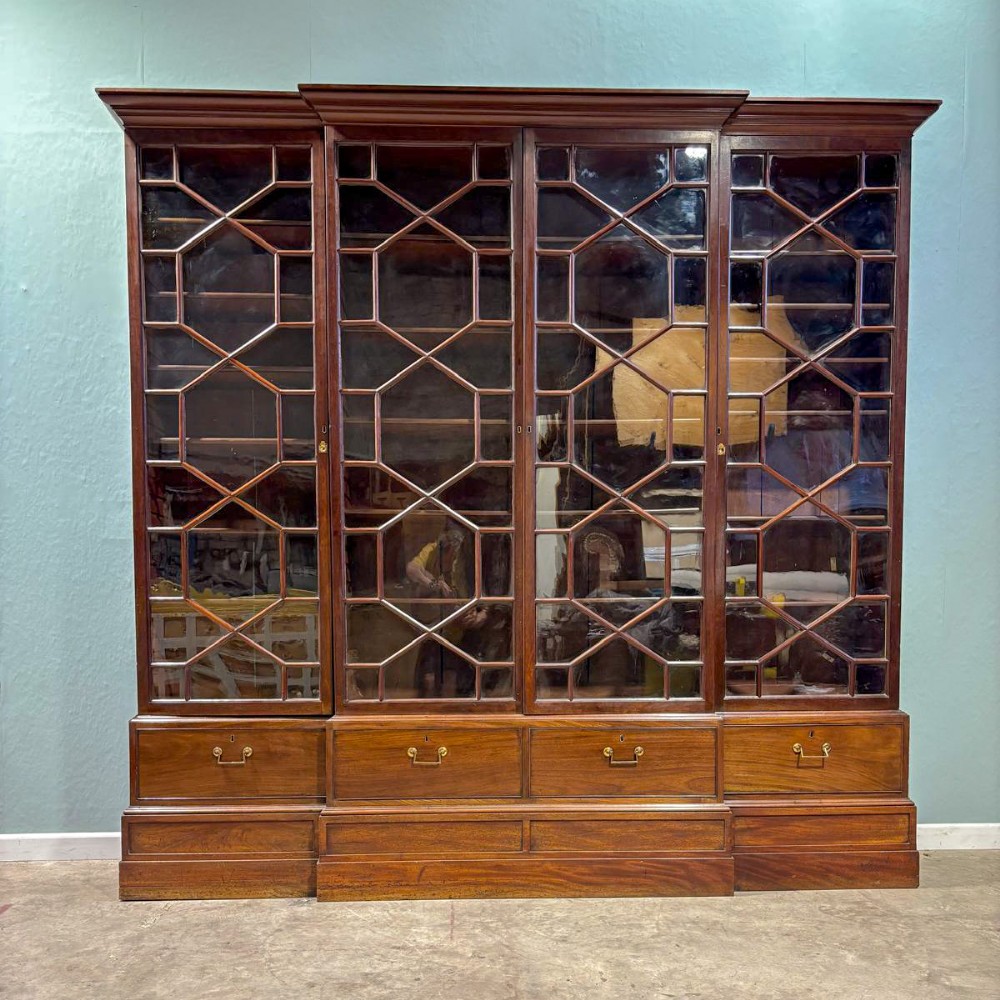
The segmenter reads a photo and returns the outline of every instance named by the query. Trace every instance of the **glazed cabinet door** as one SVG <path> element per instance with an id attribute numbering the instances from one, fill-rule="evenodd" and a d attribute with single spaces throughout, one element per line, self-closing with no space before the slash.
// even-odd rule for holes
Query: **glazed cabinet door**
<path id="1" fill-rule="evenodd" d="M 894 461 L 901 443 L 903 352 L 900 333 L 905 305 L 906 150 L 899 141 L 803 140 L 789 138 L 735 137 L 728 142 L 723 170 L 730 183 L 728 267 L 728 414 L 725 685 L 728 707 L 824 705 L 884 707 L 894 695 L 895 680 L 890 671 L 897 640 L 900 468 Z"/>
<path id="2" fill-rule="evenodd" d="M 331 130 L 328 153 L 336 190 L 335 212 L 339 393 L 333 416 L 340 429 L 338 447 L 343 488 L 338 514 L 338 571 L 345 599 L 338 639 L 337 711 L 514 710 L 520 689 L 515 673 L 514 528 L 518 490 L 514 469 L 516 330 L 514 291 L 517 267 L 519 133 L 508 130 L 394 130 Z"/>
<path id="3" fill-rule="evenodd" d="M 329 705 L 329 642 L 322 608 L 328 601 L 324 503 L 326 470 L 317 468 L 317 398 L 323 399 L 322 365 L 317 365 L 318 249 L 322 244 L 322 145 L 309 133 L 266 142 L 253 132 L 223 143 L 216 134 L 201 140 L 189 133 L 184 139 L 152 137 L 128 146 L 133 277 L 136 413 L 143 415 L 137 434 L 136 528 L 138 545 L 140 708 L 178 713 L 217 714 L 307 714 Z"/>
<path id="4" fill-rule="evenodd" d="M 707 637 L 705 633 L 706 497 L 706 446 L 713 364 L 710 340 L 712 264 L 710 257 L 711 178 L 715 153 L 711 134 L 540 131 L 530 132 L 525 152 L 529 331 L 525 390 L 532 400 L 533 446 L 525 467 L 534 500 L 525 525 L 533 551 L 526 580 L 532 618 L 525 647 L 529 712 L 705 710 Z"/>

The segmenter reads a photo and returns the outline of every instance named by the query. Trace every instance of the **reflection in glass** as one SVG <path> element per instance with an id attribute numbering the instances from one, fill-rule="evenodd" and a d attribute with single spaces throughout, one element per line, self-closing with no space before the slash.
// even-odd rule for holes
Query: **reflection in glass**
<path id="1" fill-rule="evenodd" d="M 168 180 L 173 179 L 174 171 L 173 149 L 169 147 L 151 147 L 145 146 L 140 149 L 140 177 L 145 180 Z"/>
<path id="2" fill-rule="evenodd" d="M 861 194 L 827 220 L 826 228 L 857 250 L 872 251 L 892 251 L 895 245 L 896 194 L 866 192 Z"/>
<path id="3" fill-rule="evenodd" d="M 147 458 L 155 460 L 175 460 L 179 458 L 179 416 L 178 412 L 179 398 L 176 394 L 163 394 L 145 393 L 145 403 Z"/>
<path id="4" fill-rule="evenodd" d="M 569 158 L 568 149 L 556 147 L 539 148 L 537 155 L 537 172 L 539 180 L 567 180 L 569 175 Z"/>
<path id="5" fill-rule="evenodd" d="M 309 250 L 312 244 L 311 221 L 312 217 L 311 198 L 308 188 L 274 188 L 240 212 L 237 217 L 246 227 L 277 249 L 288 250 Z"/>
<path id="6" fill-rule="evenodd" d="M 182 526 L 223 498 L 220 492 L 181 466 L 149 465 L 147 469 L 147 495 L 148 523 L 153 526 Z"/>
<path id="7" fill-rule="evenodd" d="M 674 155 L 675 170 L 674 175 L 677 182 L 698 182 L 707 180 L 708 148 L 704 146 L 688 146 L 676 149 Z"/>
<path id="8" fill-rule="evenodd" d="M 575 155 L 576 181 L 607 204 L 620 211 L 626 211 L 653 193 L 669 181 L 669 151 L 664 149 L 650 149 L 619 147 L 598 147 L 594 148 L 578 148 Z"/>
<path id="9" fill-rule="evenodd" d="M 146 187 L 141 189 L 142 211 L 141 219 L 142 245 L 144 249 L 176 249 L 204 228 L 208 222 L 217 218 L 215 214 L 175 187 Z"/>
<path id="10" fill-rule="evenodd" d="M 180 181 L 221 210 L 228 212 L 245 201 L 272 181 L 272 152 L 270 147 L 197 146 L 179 148 Z"/>
<path id="11" fill-rule="evenodd" d="M 763 187 L 764 163 L 764 158 L 760 155 L 734 155 L 732 159 L 732 187 Z"/>
<path id="12" fill-rule="evenodd" d="M 269 657 L 238 635 L 234 635 L 200 657 L 190 668 L 192 699 L 216 700 L 245 699 L 275 699 L 281 697 L 281 667 Z"/>
<path id="13" fill-rule="evenodd" d="M 567 321 L 569 316 L 569 267 L 570 261 L 568 257 L 538 256 L 537 263 L 536 294 L 538 319 L 542 321 Z"/>
<path id="14" fill-rule="evenodd" d="M 778 194 L 810 216 L 815 217 L 842 200 L 859 186 L 859 164 L 857 155 L 826 154 L 821 156 L 775 155 L 771 157 L 770 172 L 770 185 Z"/>
<path id="15" fill-rule="evenodd" d="M 672 188 L 636 213 L 632 218 L 640 226 L 670 248 L 682 250 L 696 250 L 705 248 L 705 219 L 706 197 L 704 190 L 687 188 Z"/>
<path id="16" fill-rule="evenodd" d="M 545 188 L 538 192 L 537 232 L 539 245 L 546 249 L 570 249 L 596 232 L 611 221 L 611 216 L 579 192 L 565 188 Z"/>
<path id="17" fill-rule="evenodd" d="M 869 187 L 892 186 L 896 185 L 897 169 L 897 160 L 894 154 L 867 154 L 865 158 L 865 184 Z"/>
<path id="18" fill-rule="evenodd" d="M 803 224 L 802 220 L 765 193 L 733 194 L 732 199 L 732 251 L 771 250 L 801 228 Z"/>

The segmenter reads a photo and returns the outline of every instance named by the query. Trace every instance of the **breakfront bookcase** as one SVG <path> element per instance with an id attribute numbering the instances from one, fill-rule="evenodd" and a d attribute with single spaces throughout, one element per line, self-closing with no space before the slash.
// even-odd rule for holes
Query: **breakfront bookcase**
<path id="1" fill-rule="evenodd" d="M 723 894 L 743 889 L 916 885 L 915 810 L 907 796 L 908 718 L 897 710 L 910 135 L 938 106 L 930 101 L 752 99 L 745 93 L 310 86 L 291 93 L 101 90 L 125 131 L 133 417 L 139 715 L 130 723 L 131 801 L 123 820 L 122 898 L 318 895 L 323 900 L 420 897 Z"/>

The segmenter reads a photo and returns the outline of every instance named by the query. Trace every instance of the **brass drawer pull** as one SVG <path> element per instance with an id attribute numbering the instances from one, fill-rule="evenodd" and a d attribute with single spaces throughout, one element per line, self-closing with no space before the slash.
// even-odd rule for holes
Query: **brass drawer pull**
<path id="1" fill-rule="evenodd" d="M 237 761 L 226 761 L 222 760 L 223 749 L 217 745 L 212 752 L 217 764 L 221 766 L 244 766 L 253 753 L 252 747 L 248 746 L 243 747 L 241 759 Z"/>
<path id="2" fill-rule="evenodd" d="M 448 754 L 447 747 L 437 747 L 435 760 L 417 760 L 418 751 L 416 747 L 409 747 L 407 750 L 407 755 L 410 759 L 412 766 L 424 766 L 433 767 L 440 766 L 442 759 Z"/>
<path id="3" fill-rule="evenodd" d="M 610 746 L 603 748 L 603 754 L 608 760 L 610 767 L 630 767 L 637 766 L 639 762 L 639 758 L 643 756 L 644 752 L 644 748 L 638 745 L 634 749 L 632 759 L 620 760 L 615 760 L 614 755 L 614 749 Z"/>
<path id="4" fill-rule="evenodd" d="M 830 755 L 832 748 L 831 744 L 827 742 L 822 744 L 821 749 L 822 753 L 819 755 L 810 755 L 805 753 L 803 746 L 799 743 L 795 743 L 792 748 L 793 752 L 798 756 L 799 760 L 820 760 L 825 761 Z"/>

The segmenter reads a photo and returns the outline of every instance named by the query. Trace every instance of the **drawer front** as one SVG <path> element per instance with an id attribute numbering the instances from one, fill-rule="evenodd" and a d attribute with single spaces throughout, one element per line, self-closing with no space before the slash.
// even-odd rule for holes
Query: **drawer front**
<path id="1" fill-rule="evenodd" d="M 254 855 L 281 855 L 314 856 L 316 852 L 316 819 L 282 820 L 263 819 L 259 818 L 203 821 L 133 820 L 128 825 L 127 854 L 132 855 L 213 855 L 233 856 Z"/>
<path id="2" fill-rule="evenodd" d="M 428 822 L 395 820 L 390 822 L 331 822 L 326 825 L 326 854 L 331 855 L 383 854 L 409 854 L 459 856 L 474 854 L 514 853 L 522 850 L 522 823 L 518 821 L 468 821 Z"/>
<path id="3" fill-rule="evenodd" d="M 720 851 L 726 848 L 725 820 L 720 818 L 709 820 L 650 819 L 646 820 L 534 820 L 531 824 L 530 844 L 532 852 L 568 852 L 597 853 L 608 855 L 636 852 L 657 856 L 677 852 L 700 851 Z"/>
<path id="4" fill-rule="evenodd" d="M 725 793 L 900 793 L 904 792 L 903 749 L 903 729 L 901 725 L 807 725 L 785 726 L 757 725 L 729 726 L 724 729 Z"/>
<path id="5" fill-rule="evenodd" d="M 453 729 L 444 728 L 414 729 L 339 731 L 334 734 L 334 796 L 339 800 L 498 798 L 520 797 L 522 793 L 520 732 L 515 728 Z"/>
<path id="6" fill-rule="evenodd" d="M 171 800 L 204 801 L 270 800 L 275 801 L 320 801 L 324 800 L 325 756 L 323 729 L 283 728 L 254 729 L 248 728 L 199 728 L 139 729 L 136 733 L 137 800 L 139 804 L 160 803 Z"/>
<path id="7" fill-rule="evenodd" d="M 789 848 L 827 850 L 838 848 L 912 848 L 914 833 L 910 814 L 906 811 L 882 811 L 869 814 L 825 815 L 736 815 L 733 820 L 735 849 L 755 851 Z"/>
<path id="8" fill-rule="evenodd" d="M 651 796 L 677 798 L 715 798 L 717 794 L 716 762 L 718 730 L 712 727 L 694 728 L 631 727 L 627 729 L 595 726 L 586 728 L 532 729 L 530 736 L 530 794 L 539 797 Z"/>

